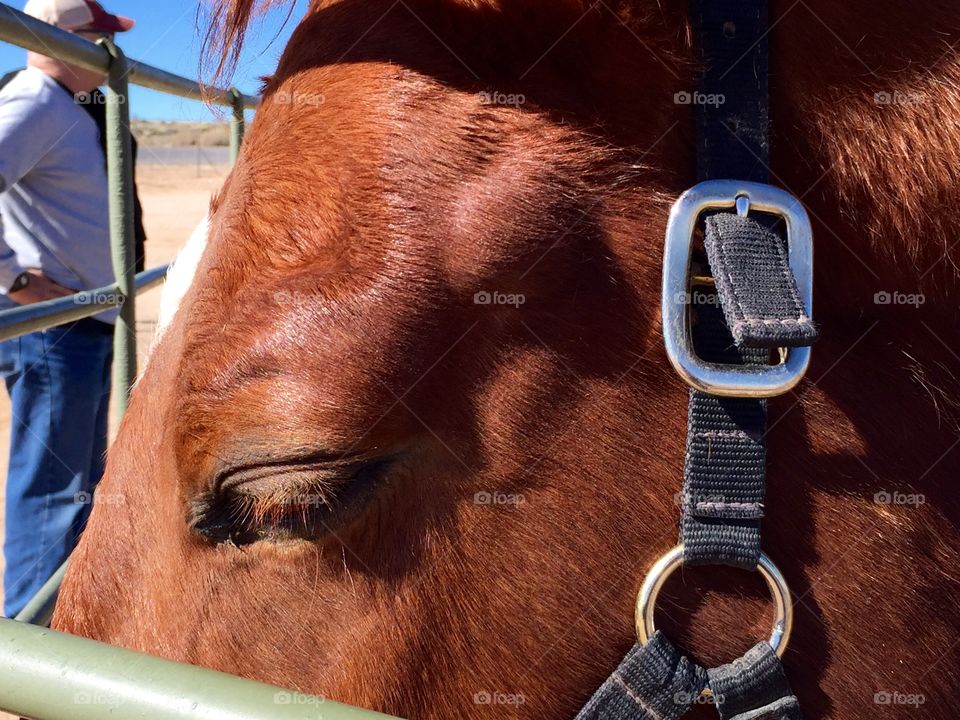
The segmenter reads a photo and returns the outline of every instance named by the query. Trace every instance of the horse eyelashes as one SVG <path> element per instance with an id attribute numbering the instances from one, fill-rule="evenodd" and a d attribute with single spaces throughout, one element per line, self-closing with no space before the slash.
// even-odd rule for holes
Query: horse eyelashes
<path id="1" fill-rule="evenodd" d="M 392 466 L 392 459 L 355 463 L 338 462 L 327 464 L 245 468 L 234 477 L 228 476 L 215 484 L 216 489 L 205 492 L 189 506 L 188 525 L 191 531 L 214 544 L 227 543 L 240 546 L 263 540 L 321 539 L 348 517 L 357 514 Z"/>

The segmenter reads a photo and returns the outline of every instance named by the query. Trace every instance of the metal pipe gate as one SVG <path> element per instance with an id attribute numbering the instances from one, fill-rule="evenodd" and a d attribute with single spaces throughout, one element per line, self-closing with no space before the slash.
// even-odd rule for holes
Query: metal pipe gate
<path id="1" fill-rule="evenodd" d="M 0 619 L 0 709 L 36 720 L 92 720 L 96 718 L 176 720 L 377 720 L 388 716 L 186 664 L 172 662 L 38 627 L 49 622 L 67 563 L 62 565 L 15 620 Z M 125 57 L 112 41 L 95 44 L 0 3 L 0 40 L 108 74 L 107 113 L 107 162 L 111 244 L 115 284 L 54 300 L 0 312 L 0 341 L 74 321 L 113 307 L 121 308 L 114 335 L 113 402 L 119 418 L 124 413 L 137 370 L 135 296 L 163 281 L 168 266 L 156 267 L 135 275 L 132 157 L 129 124 L 128 90 L 131 83 L 186 98 L 211 101 L 231 108 L 231 161 L 238 157 L 245 127 L 244 110 L 257 108 L 260 99 L 235 90 L 204 87 L 193 81 Z"/>
<path id="2" fill-rule="evenodd" d="M 0 337 L 7 338 L 90 316 L 108 307 L 121 307 L 116 325 L 113 372 L 114 407 L 120 417 L 125 410 L 129 391 L 136 375 L 135 298 L 132 157 L 130 145 L 128 90 L 131 83 L 191 99 L 207 99 L 232 108 L 231 133 L 231 157 L 236 159 L 244 131 L 244 109 L 258 106 L 259 99 L 245 95 L 234 89 L 206 88 L 195 82 L 136 61 L 128 61 L 121 50 L 112 43 L 95 44 L 29 16 L 0 2 L 0 39 L 38 53 L 64 58 L 77 65 L 108 74 L 107 113 L 107 158 L 110 211 L 110 236 L 116 285 L 104 294 L 109 299 L 102 303 L 82 305 L 80 296 L 74 302 L 78 307 L 75 313 L 57 313 L 45 303 L 39 305 L 31 318 L 33 322 L 29 327 L 17 325 L 20 316 L 0 314 Z M 141 290 L 152 285 L 141 283 Z"/>
<path id="3" fill-rule="evenodd" d="M 107 717 L 115 719 L 193 720 L 386 720 L 388 716 L 344 705 L 322 698 L 194 666 L 166 660 L 12 620 L 0 619 L 0 704 L 3 708 L 37 720 L 102 720 Z"/>

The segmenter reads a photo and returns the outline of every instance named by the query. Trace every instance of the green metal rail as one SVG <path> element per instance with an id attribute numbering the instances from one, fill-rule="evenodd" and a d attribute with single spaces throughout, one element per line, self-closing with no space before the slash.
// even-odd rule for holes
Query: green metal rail
<path id="1" fill-rule="evenodd" d="M 192 99 L 204 98 L 231 107 L 231 156 L 234 160 L 238 154 L 244 131 L 244 109 L 257 107 L 259 101 L 234 89 L 209 88 L 143 63 L 128 61 L 121 50 L 109 40 L 96 44 L 47 24 L 0 2 L 0 39 L 38 53 L 64 58 L 76 65 L 108 73 L 107 114 L 107 160 L 110 216 L 110 237 L 116 285 L 110 292 L 120 300 L 113 304 L 97 303 L 82 305 L 80 296 L 75 296 L 76 313 L 54 325 L 92 315 L 106 307 L 120 306 L 115 332 L 113 372 L 113 405 L 119 418 L 125 411 L 129 393 L 136 376 L 136 349 L 135 256 L 133 202 L 132 158 L 129 124 L 128 90 L 131 83 Z M 34 324 L 24 324 L 21 329 L 3 323 L 8 338 L 38 329 Z M 54 312 L 45 302 L 34 313 Z"/>
<path id="2" fill-rule="evenodd" d="M 74 321 L 111 308 L 117 307 L 125 302 L 118 284 L 107 286 L 44 302 L 26 305 L 0 312 L 0 341 Z M 160 284 L 169 266 L 163 265 L 140 273 L 135 276 L 135 287 L 137 295 Z"/>
<path id="3" fill-rule="evenodd" d="M 31 718 L 47 720 L 141 720 L 146 717 L 155 720 L 385 720 L 389 716 L 340 704 L 321 697 L 300 693 L 187 664 L 177 663 L 12 620 L 0 619 L 0 708 Z"/>
<path id="4" fill-rule="evenodd" d="M 100 720 L 106 716 L 119 720 L 378 720 L 388 716 L 296 692 L 184 664 L 176 663 L 39 627 L 49 622 L 67 566 L 65 562 L 14 620 L 0 619 L 0 710 L 39 720 Z M 108 74 L 107 113 L 107 158 L 110 234 L 115 284 L 59 299 L 0 312 L 0 341 L 83 318 L 111 308 L 120 307 L 115 334 L 114 371 L 114 403 L 122 415 L 136 374 L 135 295 L 161 282 L 167 270 L 165 266 L 134 275 L 134 243 L 132 161 L 127 95 L 130 83 L 193 99 L 204 99 L 231 107 L 231 159 L 237 159 L 244 134 L 244 110 L 257 107 L 259 100 L 232 89 L 204 88 L 197 83 L 127 58 L 112 42 L 94 44 L 28 16 L 0 2 L 0 40 Z"/>
<path id="5" fill-rule="evenodd" d="M 41 54 L 63 58 L 74 64 L 88 69 L 109 72 L 112 57 L 105 49 L 77 35 L 66 32 L 25 14 L 5 3 L 0 3 L 0 40 Z M 210 88 L 188 79 L 170 73 L 141 62 L 130 60 L 129 83 L 190 99 L 203 99 L 227 106 L 233 106 L 235 90 Z M 259 98 L 238 93 L 245 108 L 254 109 L 259 105 Z"/>
<path id="6" fill-rule="evenodd" d="M 59 591 L 66 573 L 69 560 L 65 560 L 62 564 L 46 582 L 15 618 L 17 621 L 40 626 L 49 626 L 55 609 Z"/>

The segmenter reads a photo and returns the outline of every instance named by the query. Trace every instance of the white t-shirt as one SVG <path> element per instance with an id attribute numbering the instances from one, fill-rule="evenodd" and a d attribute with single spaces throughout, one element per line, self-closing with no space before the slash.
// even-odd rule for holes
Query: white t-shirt
<path id="1" fill-rule="evenodd" d="M 0 273 L 0 294 L 5 294 L 16 278 L 26 268 L 39 268 L 52 280 L 66 287 L 82 290 L 110 285 L 114 282 L 109 241 L 108 193 L 106 169 L 95 120 L 55 80 L 36 68 L 28 68 L 17 75 L 0 92 Z"/>

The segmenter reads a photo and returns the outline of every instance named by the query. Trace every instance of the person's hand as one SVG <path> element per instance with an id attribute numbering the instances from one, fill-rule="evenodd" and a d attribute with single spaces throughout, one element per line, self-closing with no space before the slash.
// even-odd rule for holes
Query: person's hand
<path id="1" fill-rule="evenodd" d="M 15 302 L 22 305 L 32 304 L 70 295 L 75 293 L 76 291 L 60 285 L 46 277 L 40 270 L 29 268 L 26 272 L 31 276 L 28 285 L 24 288 L 15 292 L 8 293 L 8 297 Z"/>

